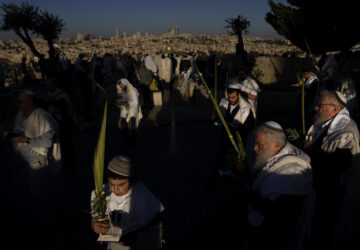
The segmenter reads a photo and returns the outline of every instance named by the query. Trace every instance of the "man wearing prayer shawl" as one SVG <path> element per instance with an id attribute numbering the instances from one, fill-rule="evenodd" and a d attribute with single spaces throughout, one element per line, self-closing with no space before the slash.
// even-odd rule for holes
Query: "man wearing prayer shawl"
<path id="1" fill-rule="evenodd" d="M 247 142 L 247 138 L 251 131 L 254 127 L 254 117 L 252 113 L 251 106 L 240 94 L 240 89 L 238 84 L 234 84 L 228 86 L 227 93 L 227 98 L 223 98 L 220 102 L 219 107 L 222 114 L 228 126 L 233 137 L 236 138 L 236 131 L 240 134 L 245 148 Z M 221 135 L 218 155 L 217 158 L 217 170 L 220 169 L 220 175 L 223 175 L 225 173 L 230 173 L 229 170 L 231 170 L 235 162 L 234 159 L 236 159 L 237 155 L 229 138 L 225 128 L 221 127 Z"/>
<path id="2" fill-rule="evenodd" d="M 36 97 L 34 92 L 26 90 L 18 94 L 18 101 L 19 111 L 15 117 L 14 126 L 14 131 L 8 135 L 13 141 L 15 150 L 24 161 L 28 170 L 30 181 L 30 188 L 32 204 L 32 209 L 31 213 L 34 227 L 38 226 L 43 227 L 48 224 L 47 218 L 49 205 L 48 200 L 48 189 L 50 177 L 54 170 L 54 155 L 61 165 L 60 146 L 58 142 L 57 129 L 57 124 L 50 114 L 36 105 Z"/>
<path id="3" fill-rule="evenodd" d="M 248 69 L 244 68 L 243 68 L 239 70 L 239 74 L 236 78 L 232 80 L 232 84 L 238 84 L 241 92 L 244 98 L 250 103 L 251 107 L 252 114 L 254 117 L 254 119 L 256 119 L 257 107 L 257 102 L 258 94 L 260 90 L 258 83 L 249 75 Z"/>
<path id="4" fill-rule="evenodd" d="M 309 156 L 288 142 L 281 126 L 271 121 L 259 126 L 255 130 L 255 141 L 254 150 L 256 154 L 255 162 L 252 170 L 253 176 L 252 188 L 248 213 L 249 230 L 250 234 L 249 241 L 249 249 L 303 249 L 305 239 L 309 236 L 310 232 L 315 197 L 312 185 L 312 174 Z"/>
<path id="5" fill-rule="evenodd" d="M 130 160 L 123 156 L 116 156 L 108 163 L 108 183 L 104 185 L 104 192 L 108 198 L 105 210 L 105 214 L 109 217 L 110 223 L 110 228 L 105 224 L 93 220 L 92 227 L 95 233 L 118 235 L 120 236 L 119 242 L 108 243 L 109 249 L 114 250 L 123 250 L 127 249 L 136 250 L 151 250 L 160 249 L 162 241 L 162 230 L 160 218 L 160 214 L 164 209 L 162 204 L 141 181 L 136 180 L 134 173 L 134 169 Z M 95 189 L 90 196 L 92 201 L 95 197 Z"/>
<path id="6" fill-rule="evenodd" d="M 359 132 L 356 123 L 350 118 L 349 113 L 346 107 L 346 99 L 339 91 L 325 91 L 321 93 L 318 103 L 315 107 L 316 115 L 314 121 L 307 134 L 307 142 L 305 147 L 311 158 L 314 176 L 314 186 L 316 194 L 316 206 L 314 220 L 314 235 L 315 247 L 320 246 L 327 249 L 331 247 L 335 249 L 343 249 L 359 226 L 359 213 L 360 209 L 359 202 L 360 195 L 359 190 L 360 177 L 358 160 L 360 151 L 359 144 Z"/>
<path id="7" fill-rule="evenodd" d="M 137 89 L 125 78 L 121 78 L 116 84 L 117 94 L 117 104 L 120 110 L 120 117 L 118 123 L 118 127 L 123 131 L 126 138 L 129 137 L 130 141 L 129 140 L 130 144 L 134 143 L 135 139 L 135 132 L 139 125 L 141 118 L 142 120 L 142 115 L 141 108 L 139 102 L 139 94 Z"/>

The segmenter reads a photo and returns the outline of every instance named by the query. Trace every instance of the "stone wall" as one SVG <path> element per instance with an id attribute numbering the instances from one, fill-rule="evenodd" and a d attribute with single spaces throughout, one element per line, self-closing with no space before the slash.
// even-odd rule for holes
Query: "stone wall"
<path id="1" fill-rule="evenodd" d="M 261 76 L 257 77 L 260 82 L 264 84 L 270 84 L 275 83 L 289 85 L 295 84 L 297 81 L 297 74 L 302 74 L 302 69 L 306 62 L 306 59 L 302 58 L 288 58 L 284 57 L 264 56 L 256 57 L 255 64 L 253 72 L 260 72 Z"/>

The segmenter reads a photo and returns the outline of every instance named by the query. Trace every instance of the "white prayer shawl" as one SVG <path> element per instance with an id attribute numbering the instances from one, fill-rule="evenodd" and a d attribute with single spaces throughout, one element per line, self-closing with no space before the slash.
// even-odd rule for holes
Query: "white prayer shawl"
<path id="1" fill-rule="evenodd" d="M 264 198 L 266 198 L 272 201 L 278 198 L 280 194 L 299 195 L 304 195 L 312 191 L 312 176 L 309 156 L 299 149 L 289 143 L 287 143 L 281 150 L 266 163 L 257 176 L 252 187 L 254 191 L 260 194 Z M 295 178 L 288 178 L 292 176 Z"/>
<path id="2" fill-rule="evenodd" d="M 352 155 L 360 154 L 359 139 L 359 132 L 356 124 L 350 117 L 348 110 L 344 108 L 335 116 L 331 122 L 326 136 L 324 137 L 321 148 L 323 151 L 330 153 L 334 152 L 337 148 L 342 149 L 350 149 Z M 309 137 L 314 137 L 317 133 L 316 128 L 312 125 L 307 133 Z"/>
<path id="3" fill-rule="evenodd" d="M 144 58 L 145 67 L 150 70 L 153 74 L 154 75 L 156 76 L 158 71 L 157 65 L 156 64 L 153 58 L 149 55 Z"/>
<path id="4" fill-rule="evenodd" d="M 357 106 L 357 102 L 356 95 L 357 95 L 355 82 L 350 78 L 346 77 L 343 77 L 339 79 L 340 85 L 338 89 L 344 95 L 347 100 L 347 109 L 349 110 L 350 114 L 352 114 Z"/>
<path id="5" fill-rule="evenodd" d="M 312 185 L 312 174 L 309 156 L 288 142 L 278 153 L 270 159 L 268 161 L 258 174 L 252 186 L 253 191 L 259 194 L 264 198 L 274 202 L 280 195 L 297 195 L 301 196 L 305 195 L 305 199 L 298 222 L 296 232 L 291 241 L 289 246 L 285 249 L 302 249 L 303 243 L 305 236 L 309 236 L 311 228 L 311 224 L 315 201 L 315 196 Z M 264 218 L 260 213 L 255 210 L 250 209 L 248 218 L 250 223 L 253 221 L 257 221 L 261 224 Z"/>
<path id="6" fill-rule="evenodd" d="M 247 98 L 247 101 L 250 103 L 254 118 L 256 119 L 257 103 L 257 98 L 258 94 L 260 91 L 259 85 L 257 83 L 251 76 L 249 76 L 243 81 L 241 81 L 237 78 L 236 78 L 231 81 L 233 83 L 231 84 L 236 84 L 239 86 L 240 90 L 248 94 L 250 94 L 256 96 L 256 100 L 251 100 Z"/>
<path id="7" fill-rule="evenodd" d="M 15 149 L 23 156 L 25 160 L 31 160 L 35 159 L 39 157 L 47 157 L 48 152 L 53 145 L 53 140 L 57 131 L 57 127 L 56 123 L 49 113 L 44 110 L 40 108 L 36 108 L 28 118 L 20 111 L 17 114 L 15 118 L 14 130 L 24 135 L 30 139 L 29 143 L 15 143 Z"/>
<path id="8" fill-rule="evenodd" d="M 154 62 L 156 63 L 157 67 L 158 71 L 157 69 L 157 73 L 158 77 L 160 75 L 160 71 L 162 71 L 161 66 L 162 66 L 161 63 L 162 58 L 161 55 L 156 55 L 154 58 Z"/>
<path id="9" fill-rule="evenodd" d="M 242 97 L 240 96 L 239 102 L 240 108 L 239 106 L 239 110 L 235 116 L 234 119 L 229 126 L 235 127 L 235 128 L 239 126 L 244 124 L 250 113 L 251 107 L 249 103 Z M 223 116 L 225 115 L 228 108 L 230 104 L 229 100 L 225 98 L 222 98 L 219 105 L 220 110 Z"/>
<path id="10" fill-rule="evenodd" d="M 136 127 L 138 127 L 141 119 L 143 118 L 142 114 L 141 107 L 139 103 L 139 94 L 137 89 L 126 79 L 122 79 L 120 80 L 126 82 L 127 86 L 125 90 L 121 89 L 119 84 L 116 84 L 117 94 L 119 103 L 120 102 L 128 102 L 128 106 L 124 105 L 119 105 L 120 111 L 120 115 L 119 124 L 121 118 L 124 118 L 129 122 L 132 116 L 136 118 Z"/>
<path id="11" fill-rule="evenodd" d="M 140 228 L 147 228 L 149 224 L 155 216 L 163 211 L 164 207 L 158 198 L 156 198 L 142 182 L 136 182 L 131 188 L 129 193 L 123 196 L 119 197 L 111 193 L 107 202 L 105 213 L 108 217 L 111 211 L 118 210 L 123 211 L 121 218 L 120 227 L 112 226 L 112 227 L 107 234 L 119 234 L 120 236 L 134 231 Z M 153 244 L 160 240 L 159 230 L 162 230 L 158 227 L 156 227 L 145 234 L 138 234 L 135 244 L 132 249 L 158 249 L 151 245 L 147 246 L 149 248 L 140 248 L 136 245 L 140 244 L 144 245 L 149 244 Z M 131 249 L 129 247 L 120 247 L 116 244 L 110 243 L 110 249 Z M 95 197 L 95 190 L 93 190 L 91 196 L 92 201 Z M 104 185 L 104 186 L 104 190 L 109 188 L 105 186 L 109 184 Z"/>
<path id="12" fill-rule="evenodd" d="M 244 81 L 240 81 L 239 83 L 242 91 L 252 95 L 257 96 L 260 91 L 259 86 L 255 80 L 250 76 L 248 76 Z"/>
<path id="13" fill-rule="evenodd" d="M 172 79 L 172 62 L 170 58 L 168 57 L 164 57 L 166 58 L 161 58 L 159 70 L 159 78 L 160 80 L 164 80 L 166 83 L 170 83 Z"/>

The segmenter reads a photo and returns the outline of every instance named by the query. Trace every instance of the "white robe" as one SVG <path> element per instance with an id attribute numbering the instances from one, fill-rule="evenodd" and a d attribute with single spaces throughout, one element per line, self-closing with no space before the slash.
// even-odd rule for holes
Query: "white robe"
<path id="1" fill-rule="evenodd" d="M 153 74 L 155 76 L 157 76 L 158 69 L 157 65 L 154 60 L 150 55 L 149 55 L 144 58 L 145 67 L 150 70 Z"/>
<path id="2" fill-rule="evenodd" d="M 141 108 L 139 102 L 139 94 L 136 88 L 126 79 L 121 79 L 121 80 L 126 82 L 127 86 L 126 90 L 122 90 L 119 85 L 120 84 L 116 84 L 117 94 L 118 98 L 117 99 L 118 102 L 126 102 L 129 104 L 127 105 L 119 105 L 120 112 L 119 127 L 121 127 L 120 124 L 121 118 L 122 118 L 126 119 L 128 123 L 133 116 L 136 120 L 136 127 L 138 127 L 141 119 L 142 119 L 142 115 Z"/>
<path id="3" fill-rule="evenodd" d="M 161 58 L 159 70 L 158 75 L 159 73 L 159 78 L 160 80 L 164 80 L 166 83 L 170 83 L 172 79 L 172 62 L 170 58 L 168 57 L 164 57 L 166 58 Z"/>

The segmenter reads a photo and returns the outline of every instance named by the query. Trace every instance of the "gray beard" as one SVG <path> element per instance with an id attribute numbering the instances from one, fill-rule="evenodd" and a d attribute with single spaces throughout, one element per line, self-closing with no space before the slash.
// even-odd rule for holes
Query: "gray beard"
<path id="1" fill-rule="evenodd" d="M 314 116 L 313 126 L 314 125 L 316 127 L 318 127 L 325 123 L 327 120 L 317 114 Z"/>
<path id="2" fill-rule="evenodd" d="M 255 159 L 254 165 L 253 166 L 253 170 L 256 171 L 260 170 L 266 163 L 270 158 L 270 156 L 266 155 L 268 154 L 262 155 L 256 154 Z"/>

